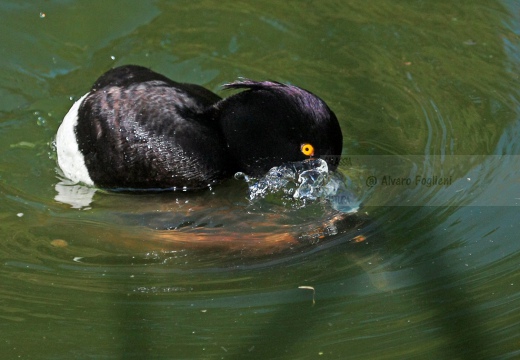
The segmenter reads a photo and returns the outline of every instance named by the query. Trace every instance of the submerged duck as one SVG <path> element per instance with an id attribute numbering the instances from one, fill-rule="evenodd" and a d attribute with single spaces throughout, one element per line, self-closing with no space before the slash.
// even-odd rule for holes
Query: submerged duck
<path id="1" fill-rule="evenodd" d="M 310 158 L 324 158 L 331 171 L 336 169 L 342 149 L 342 133 L 336 116 L 322 100 L 313 94 L 298 87 L 269 81 L 258 82 L 246 79 L 224 85 L 224 89 L 246 89 L 224 99 L 198 85 L 175 82 L 142 66 L 128 65 L 109 70 L 96 81 L 88 93 L 76 101 L 63 120 L 56 137 L 58 163 L 65 176 L 74 181 L 107 189 L 150 189 L 195 190 L 209 187 L 238 172 L 260 177 L 273 167 Z"/>

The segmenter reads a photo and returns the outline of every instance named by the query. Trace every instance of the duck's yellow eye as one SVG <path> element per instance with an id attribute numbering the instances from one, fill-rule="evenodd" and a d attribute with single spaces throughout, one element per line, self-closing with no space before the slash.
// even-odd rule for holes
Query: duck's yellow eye
<path id="1" fill-rule="evenodd" d="M 307 143 L 305 143 L 301 145 L 301 152 L 306 156 L 314 156 L 314 148 L 311 144 Z"/>

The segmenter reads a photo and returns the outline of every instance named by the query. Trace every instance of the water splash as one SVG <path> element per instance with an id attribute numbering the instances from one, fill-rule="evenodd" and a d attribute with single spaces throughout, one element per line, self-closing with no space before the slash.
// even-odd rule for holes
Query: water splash
<path id="1" fill-rule="evenodd" d="M 300 162 L 294 162 L 271 168 L 268 173 L 259 179 L 250 177 L 243 173 L 239 173 L 235 174 L 235 178 L 244 180 L 248 183 L 249 189 L 249 200 L 253 201 L 264 198 L 269 195 L 274 194 L 281 194 L 284 199 L 293 200 L 303 205 L 310 201 L 323 200 L 327 200 L 332 204 L 333 208 L 346 213 L 355 212 L 359 209 L 360 201 L 349 188 L 352 188 L 352 183 L 349 179 L 338 172 L 329 172 L 327 164 L 323 159 L 313 159 Z"/>

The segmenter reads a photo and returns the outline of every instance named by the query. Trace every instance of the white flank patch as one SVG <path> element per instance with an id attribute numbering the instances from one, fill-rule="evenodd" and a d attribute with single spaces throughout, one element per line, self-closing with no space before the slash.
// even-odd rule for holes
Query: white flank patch
<path id="1" fill-rule="evenodd" d="M 79 150 L 77 138 L 74 130 L 78 122 L 78 113 L 80 105 L 89 93 L 87 93 L 73 104 L 71 108 L 64 118 L 64 119 L 58 130 L 56 137 L 56 144 L 58 164 L 66 177 L 75 182 L 80 182 L 89 185 L 94 185 L 94 183 L 90 177 L 87 167 L 86 167 L 83 154 Z"/>

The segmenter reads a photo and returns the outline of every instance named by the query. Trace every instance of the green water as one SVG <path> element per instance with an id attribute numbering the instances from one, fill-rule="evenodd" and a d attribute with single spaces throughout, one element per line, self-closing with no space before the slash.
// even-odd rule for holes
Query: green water
<path id="1" fill-rule="evenodd" d="M 54 1 L 0 1 L 0 356 L 5 359 L 391 359 L 419 358 L 448 359 L 517 358 L 520 354 L 520 294 L 518 206 L 520 202 L 520 105 L 518 76 L 520 61 L 520 6 L 517 1 L 265 1 L 249 2 L 197 1 Z M 363 211 L 370 220 L 290 252 L 284 242 L 272 241 L 287 233 L 295 234 L 325 221 L 331 210 L 321 203 L 298 208 L 276 197 L 249 204 L 245 185 L 236 179 L 203 194 L 132 195 L 92 192 L 82 204 L 67 202 L 59 191 L 86 192 L 90 189 L 62 186 L 52 142 L 58 126 L 75 99 L 83 95 L 98 76 L 111 67 L 131 63 L 147 66 L 176 80 L 201 84 L 225 97 L 219 86 L 240 76 L 289 82 L 318 93 L 336 113 L 344 132 L 344 147 L 341 171 L 351 177 L 353 187 L 364 199 Z M 411 178 L 452 177 L 448 185 L 389 183 L 389 176 Z M 379 181 L 376 186 L 366 186 L 371 175 Z"/>

